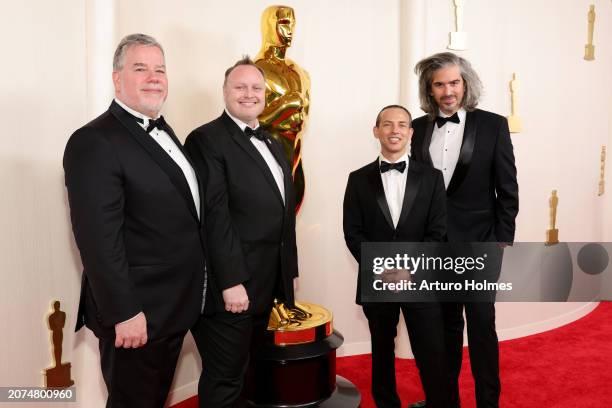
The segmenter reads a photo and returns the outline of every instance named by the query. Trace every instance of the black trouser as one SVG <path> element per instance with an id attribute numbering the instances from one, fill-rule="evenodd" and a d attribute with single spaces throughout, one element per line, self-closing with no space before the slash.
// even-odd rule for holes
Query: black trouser
<path id="1" fill-rule="evenodd" d="M 377 407 L 400 407 L 401 403 L 396 389 L 395 366 L 395 341 L 400 309 L 402 310 L 409 335 L 411 348 L 414 355 L 427 400 L 427 408 L 447 408 L 448 394 L 448 387 L 444 354 L 444 345 L 442 311 L 440 305 L 435 303 L 427 304 L 372 303 L 363 305 L 363 309 L 368 321 L 371 336 L 372 348 L 372 394 Z"/>
<path id="2" fill-rule="evenodd" d="M 102 374 L 108 390 L 107 408 L 162 408 L 165 403 L 173 378 L 184 337 L 186 332 L 182 332 L 176 335 L 148 341 L 142 348 L 116 348 L 114 344 L 115 338 L 99 338 L 99 344 Z"/>
<path id="3" fill-rule="evenodd" d="M 208 316 L 202 316 L 196 325 L 191 330 L 202 359 L 202 371 L 199 382 L 198 393 L 200 407 L 217 408 L 239 406 L 243 403 L 239 399 L 244 383 L 244 378 L 248 365 L 250 350 L 253 344 L 263 341 L 269 315 L 253 316 L 247 313 L 238 313 L 223 312 Z"/>
<path id="4" fill-rule="evenodd" d="M 474 377 L 476 402 L 478 408 L 497 408 L 499 404 L 499 399 L 501 388 L 499 373 L 499 361 L 498 340 L 495 327 L 495 308 L 494 303 L 481 303 L 443 303 L 446 352 L 449 366 L 451 401 L 451 407 L 460 407 L 458 380 L 462 361 L 463 336 L 464 324 L 463 312 L 464 308 L 467 322 L 468 346 L 473 377 Z"/>

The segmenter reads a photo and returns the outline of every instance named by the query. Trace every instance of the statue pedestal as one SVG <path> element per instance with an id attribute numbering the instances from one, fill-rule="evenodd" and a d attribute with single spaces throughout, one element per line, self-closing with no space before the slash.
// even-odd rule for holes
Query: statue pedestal
<path id="1" fill-rule="evenodd" d="M 64 363 L 58 366 L 51 368 L 45 370 L 45 384 L 46 388 L 66 388 L 74 385 L 74 381 L 71 378 L 71 363 Z"/>
<path id="2" fill-rule="evenodd" d="M 584 59 L 588 61 L 594 60 L 595 58 L 594 52 L 595 48 L 595 46 L 594 45 L 586 44 L 585 47 L 585 52 Z"/>
<path id="3" fill-rule="evenodd" d="M 508 124 L 510 133 L 517 133 L 521 132 L 522 128 L 522 126 L 521 121 L 519 117 L 514 115 L 512 115 L 507 118 L 508 120 Z"/>
<path id="4" fill-rule="evenodd" d="M 558 236 L 558 229 L 550 229 L 546 231 L 546 244 L 547 246 L 554 245 L 559 243 Z"/>
<path id="5" fill-rule="evenodd" d="M 280 346 L 275 343 L 272 333 L 263 346 L 259 347 L 251 356 L 243 393 L 247 406 L 252 407 L 358 407 L 361 399 L 359 392 L 352 383 L 336 374 L 336 350 L 343 342 L 343 336 L 336 330 L 326 337 L 320 338 L 320 330 L 313 342 Z"/>

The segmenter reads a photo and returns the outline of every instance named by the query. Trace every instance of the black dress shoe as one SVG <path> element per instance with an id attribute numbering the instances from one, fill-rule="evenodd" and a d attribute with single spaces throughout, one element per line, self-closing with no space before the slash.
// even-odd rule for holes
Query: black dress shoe
<path id="1" fill-rule="evenodd" d="M 426 408 L 426 400 L 422 400 L 408 405 L 408 408 Z"/>

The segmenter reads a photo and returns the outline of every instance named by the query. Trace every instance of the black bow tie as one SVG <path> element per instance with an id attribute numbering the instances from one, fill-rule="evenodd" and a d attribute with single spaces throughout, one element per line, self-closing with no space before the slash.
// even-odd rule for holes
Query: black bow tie
<path id="1" fill-rule="evenodd" d="M 247 128 L 246 126 L 244 132 L 249 138 L 253 136 L 262 141 L 266 141 L 266 136 L 261 126 L 255 129 L 253 129 L 247 126 Z"/>
<path id="2" fill-rule="evenodd" d="M 162 115 L 158 119 L 154 120 L 149 120 L 148 126 L 145 128 L 145 132 L 147 133 L 151 132 L 154 128 L 158 128 L 159 130 L 163 130 L 169 133 L 170 129 L 169 125 L 166 122 Z M 141 117 L 136 116 L 124 109 L 127 114 L 135 119 L 141 125 L 145 123 L 145 119 Z"/>
<path id="3" fill-rule="evenodd" d="M 383 173 L 394 169 L 402 173 L 405 171 L 406 167 L 406 161 L 402 161 L 394 163 L 389 163 L 385 161 L 381 161 L 380 166 L 380 172 Z"/>
<path id="4" fill-rule="evenodd" d="M 154 120 L 149 120 L 149 124 L 145 130 L 148 134 L 150 132 L 155 128 L 156 128 L 160 130 L 163 130 L 169 133 L 169 127 L 166 122 L 162 115 L 158 119 Z"/>
<path id="5" fill-rule="evenodd" d="M 460 120 L 457 112 L 455 112 L 452 116 L 448 117 L 444 117 L 438 116 L 436 119 L 437 127 L 439 128 L 443 126 L 447 122 L 451 122 L 459 124 Z"/>

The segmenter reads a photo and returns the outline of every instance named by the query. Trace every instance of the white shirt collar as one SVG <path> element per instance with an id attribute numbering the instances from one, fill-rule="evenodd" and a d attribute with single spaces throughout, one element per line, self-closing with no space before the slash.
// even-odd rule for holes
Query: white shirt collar
<path id="1" fill-rule="evenodd" d="M 382 153 L 379 154 L 379 164 L 383 161 L 394 163 L 404 161 L 408 164 L 408 154 L 407 152 L 399 158 L 394 162 L 392 162 L 388 159 L 384 157 Z"/>
<path id="2" fill-rule="evenodd" d="M 467 113 L 465 109 L 461 107 L 457 112 L 459 118 L 461 123 L 465 123 L 466 113 Z M 438 116 L 443 117 L 449 117 L 453 115 L 447 115 L 440 110 L 439 109 Z"/>
<path id="3" fill-rule="evenodd" d="M 145 129 L 148 127 L 149 121 L 153 119 L 129 107 L 124 103 L 121 101 L 116 97 L 115 96 L 114 100 L 116 103 L 129 113 L 135 117 L 143 120 L 143 123 L 139 123 L 139 125 Z M 154 119 L 156 119 L 160 117 L 162 115 L 158 114 L 157 118 Z"/>
<path id="4" fill-rule="evenodd" d="M 224 110 L 227 115 L 240 127 L 241 131 L 243 131 L 244 132 L 246 127 L 248 127 L 248 125 L 244 122 L 230 114 L 226 107 Z M 253 130 L 257 129 L 259 126 L 259 121 L 257 124 Z"/>

